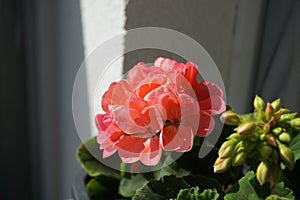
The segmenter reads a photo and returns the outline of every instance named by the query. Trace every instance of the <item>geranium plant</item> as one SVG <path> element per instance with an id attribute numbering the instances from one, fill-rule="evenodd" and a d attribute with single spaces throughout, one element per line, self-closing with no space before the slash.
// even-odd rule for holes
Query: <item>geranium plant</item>
<path id="1" fill-rule="evenodd" d="M 184 64 L 165 58 L 157 58 L 153 66 L 147 67 L 145 63 L 139 63 L 132 68 L 124 79 L 112 83 L 102 97 L 101 102 L 103 112 L 95 115 L 95 124 L 98 130 L 98 135 L 85 142 L 77 151 L 78 160 L 87 173 L 86 185 L 87 191 L 92 199 L 213 199 L 295 199 L 292 189 L 286 187 L 287 178 L 284 171 L 293 170 L 296 161 L 300 156 L 300 118 L 287 109 L 282 107 L 279 99 L 267 104 L 258 95 L 254 100 L 254 112 L 240 115 L 234 112 L 230 107 L 226 107 L 223 97 L 223 91 L 214 83 L 206 81 L 200 81 L 197 65 L 191 62 Z M 216 124 L 223 125 L 222 133 L 215 144 L 204 138 L 214 134 Z M 205 158 L 200 159 L 198 155 L 202 146 L 213 149 Z"/>

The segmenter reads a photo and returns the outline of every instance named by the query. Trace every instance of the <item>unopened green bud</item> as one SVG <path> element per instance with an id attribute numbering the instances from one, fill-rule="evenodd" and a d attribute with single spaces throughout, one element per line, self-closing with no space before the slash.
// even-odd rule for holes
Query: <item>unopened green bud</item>
<path id="1" fill-rule="evenodd" d="M 260 110 L 264 110 L 265 106 L 265 104 L 262 98 L 257 95 L 256 96 L 254 100 L 254 104 L 253 102 L 255 110 L 259 111 Z"/>
<path id="2" fill-rule="evenodd" d="M 274 118 L 276 122 L 279 120 L 282 114 L 280 110 L 274 113 Z"/>
<path id="3" fill-rule="evenodd" d="M 261 140 L 259 141 L 266 141 L 267 139 L 267 138 L 266 134 L 261 134 L 259 139 Z"/>
<path id="4" fill-rule="evenodd" d="M 285 108 L 280 108 L 280 112 L 283 114 L 291 113 L 290 112 L 290 110 Z"/>
<path id="5" fill-rule="evenodd" d="M 281 142 L 277 141 L 279 149 L 279 154 L 283 163 L 284 163 L 289 170 L 292 170 L 294 167 L 295 162 L 294 157 L 294 155 L 291 149 L 285 145 L 280 143 Z"/>
<path id="6" fill-rule="evenodd" d="M 241 123 L 243 123 L 253 121 L 253 119 L 252 115 L 246 114 L 248 115 L 240 115 L 240 119 Z"/>
<path id="7" fill-rule="evenodd" d="M 247 153 L 244 151 L 240 151 L 240 152 L 234 155 L 232 162 L 232 166 L 237 166 L 241 165 L 245 163 L 247 158 Z"/>
<path id="8" fill-rule="evenodd" d="M 281 142 L 288 143 L 291 141 L 291 137 L 289 133 L 285 132 L 281 133 L 278 137 L 278 138 Z"/>
<path id="9" fill-rule="evenodd" d="M 269 165 L 267 161 L 262 161 L 257 168 L 256 173 L 256 177 L 260 184 L 261 185 L 263 185 L 268 179 L 269 169 Z"/>
<path id="10" fill-rule="evenodd" d="M 278 99 L 274 100 L 271 104 L 271 105 L 276 113 L 279 109 L 280 109 L 281 105 L 280 99 Z"/>
<path id="11" fill-rule="evenodd" d="M 241 136 L 237 133 L 232 133 L 231 135 L 227 137 L 228 140 L 235 139 L 236 140 L 240 140 L 241 138 Z"/>
<path id="12" fill-rule="evenodd" d="M 271 187 L 275 186 L 280 180 L 281 176 L 281 170 L 279 164 L 275 163 L 273 163 L 270 168 L 269 171 L 269 181 L 271 185 Z"/>
<path id="13" fill-rule="evenodd" d="M 230 156 L 232 156 L 230 155 L 234 152 L 235 146 L 237 141 L 235 140 L 227 140 L 229 141 L 225 141 L 221 146 L 218 152 L 220 158 L 226 158 Z"/>
<path id="14" fill-rule="evenodd" d="M 267 124 L 264 124 L 263 128 L 263 132 L 267 134 L 267 132 L 268 134 L 270 130 L 270 126 L 267 122 Z"/>
<path id="15" fill-rule="evenodd" d="M 238 142 L 235 147 L 235 153 L 238 153 L 242 151 L 245 151 L 247 147 L 248 146 L 246 142 L 242 140 L 243 141 Z"/>
<path id="16" fill-rule="evenodd" d="M 300 127 L 300 117 L 298 118 L 296 118 L 290 121 L 290 125 L 293 127 Z"/>
<path id="17" fill-rule="evenodd" d="M 282 127 L 277 127 L 272 129 L 272 133 L 276 134 L 274 135 L 279 135 L 282 131 Z"/>
<path id="18" fill-rule="evenodd" d="M 228 157 L 224 159 L 219 157 L 219 159 L 218 157 L 214 164 L 214 173 L 222 173 L 228 170 L 231 166 L 231 157 Z"/>
<path id="19" fill-rule="evenodd" d="M 278 120 L 276 120 L 274 116 L 271 116 L 271 118 L 268 122 L 268 123 L 270 127 L 274 127 L 276 124 Z"/>
<path id="20" fill-rule="evenodd" d="M 269 121 L 273 115 L 274 114 L 274 110 L 270 103 L 267 103 L 266 109 L 265 110 L 266 120 Z"/>
<path id="21" fill-rule="evenodd" d="M 260 144 L 259 147 L 259 152 L 262 159 L 265 160 L 269 158 L 269 157 L 272 153 L 272 147 L 265 142 L 264 142 Z"/>
<path id="22" fill-rule="evenodd" d="M 255 117 L 257 121 L 265 121 L 266 119 L 265 112 L 263 110 L 259 110 L 255 112 Z"/>
<path id="23" fill-rule="evenodd" d="M 275 138 L 272 134 L 268 134 L 267 137 L 267 143 L 272 146 L 275 147 L 277 147 L 277 144 Z"/>
<path id="24" fill-rule="evenodd" d="M 282 195 L 272 194 L 270 195 L 264 199 L 267 200 L 286 200 L 286 198 L 282 197 L 280 196 Z"/>
<path id="25" fill-rule="evenodd" d="M 237 125 L 241 122 L 240 121 L 239 115 L 230 110 L 229 110 L 225 112 L 220 116 L 221 121 L 225 124 L 230 125 Z"/>
<path id="26" fill-rule="evenodd" d="M 246 122 L 242 124 L 237 128 L 237 133 L 241 134 L 239 135 L 244 135 L 249 134 L 253 132 L 255 130 L 256 126 L 255 122 Z"/>
<path id="27" fill-rule="evenodd" d="M 293 120 L 295 117 L 296 119 L 297 113 L 288 113 L 286 114 L 282 114 L 280 118 L 281 121 L 286 121 Z"/>

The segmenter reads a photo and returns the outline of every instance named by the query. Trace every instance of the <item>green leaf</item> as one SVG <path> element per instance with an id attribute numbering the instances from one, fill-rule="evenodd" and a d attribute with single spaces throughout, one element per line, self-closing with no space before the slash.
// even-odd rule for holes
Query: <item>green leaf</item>
<path id="1" fill-rule="evenodd" d="M 270 194 L 269 185 L 270 184 L 265 184 L 261 186 L 260 185 L 256 179 L 255 175 L 253 171 L 250 171 L 233 186 L 230 190 L 224 197 L 225 200 L 233 200 L 237 199 L 242 200 L 261 200 L 265 198 Z"/>
<path id="2" fill-rule="evenodd" d="M 136 190 L 142 187 L 148 183 L 149 182 L 143 174 L 137 174 L 132 176 L 128 178 L 123 178 L 120 183 L 119 188 L 119 194 L 120 194 L 125 197 L 131 197 L 135 195 Z"/>
<path id="3" fill-rule="evenodd" d="M 87 184 L 86 186 L 89 194 L 92 197 L 99 197 L 103 195 L 108 192 L 108 189 L 99 182 L 98 177 L 91 179 Z"/>
<path id="4" fill-rule="evenodd" d="M 113 178 L 102 175 L 101 175 L 90 180 L 89 180 L 86 186 L 88 192 L 90 197 L 93 199 L 115 199 L 120 197 L 118 194 L 118 189 L 119 181 Z"/>
<path id="5" fill-rule="evenodd" d="M 117 179 L 121 179 L 122 178 L 118 171 L 111 168 L 103 164 L 98 160 L 102 160 L 101 155 L 102 155 L 95 137 L 90 139 L 89 139 L 77 149 L 77 158 L 81 165 L 83 169 L 87 172 L 89 176 L 94 177 L 101 175 L 104 175 L 112 177 Z"/>
<path id="6" fill-rule="evenodd" d="M 174 176 L 168 176 L 163 178 L 159 181 L 151 181 L 141 189 L 138 189 L 134 197 L 133 196 L 133 200 L 145 200 L 149 199 L 163 200 L 173 198 L 175 198 L 180 189 L 187 188 L 191 186 L 187 183 L 181 178 L 177 178 Z"/>
<path id="7" fill-rule="evenodd" d="M 277 199 L 275 198 L 276 196 L 278 200 L 294 200 L 295 198 L 294 194 L 293 196 L 293 191 L 289 188 L 284 186 L 284 182 L 281 182 L 277 184 L 271 192 L 272 196 L 271 194 L 268 198 L 265 199 L 268 200 L 273 200 Z"/>
<path id="8" fill-rule="evenodd" d="M 297 134 L 292 140 L 289 147 L 290 147 L 290 148 L 294 154 L 295 158 L 295 161 L 299 159 L 300 157 L 300 133 L 298 132 Z"/>
<path id="9" fill-rule="evenodd" d="M 199 188 L 197 187 L 193 187 L 189 189 L 184 189 L 180 190 L 177 196 L 176 200 L 217 200 L 219 196 L 218 192 L 214 188 L 213 190 L 209 189 L 204 190 L 200 195 L 199 192 Z"/>
<path id="10" fill-rule="evenodd" d="M 158 180 L 163 177 L 166 176 L 171 175 L 175 175 L 177 177 L 181 177 L 191 175 L 191 172 L 183 168 L 169 156 L 170 157 L 167 157 L 164 163 L 164 166 L 166 167 L 161 168 L 156 174 L 156 180 Z"/>
<path id="11" fill-rule="evenodd" d="M 207 189 L 203 191 L 200 195 L 200 200 L 217 200 L 219 196 L 218 191 L 217 193 L 216 189 L 210 190 L 212 189 Z"/>
<path id="12" fill-rule="evenodd" d="M 145 200 L 149 199 L 163 200 L 177 197 L 177 195 L 181 189 L 189 188 L 198 186 L 201 190 L 207 189 L 212 188 L 210 189 L 216 188 L 218 192 L 219 190 L 221 193 L 221 188 L 219 184 L 215 180 L 204 177 L 202 176 L 197 175 L 193 176 L 187 176 L 179 178 L 177 178 L 174 176 L 168 176 L 164 177 L 160 180 L 156 181 L 155 180 L 151 181 L 148 183 L 143 187 L 137 190 L 136 193 L 133 198 L 135 200 Z"/>
<path id="13" fill-rule="evenodd" d="M 170 175 L 174 175 L 177 177 L 181 177 L 189 175 L 191 175 L 191 173 L 183 168 L 170 157 L 172 156 L 167 156 L 166 159 L 162 165 L 166 166 L 157 171 L 153 172 L 146 173 L 140 174 L 135 174 L 131 175 L 129 174 L 121 180 L 119 188 L 119 193 L 125 197 L 131 197 L 135 195 L 136 190 L 142 187 L 152 180 L 160 180 L 162 177 Z"/>
<path id="14" fill-rule="evenodd" d="M 281 197 L 277 195 L 272 195 L 268 196 L 265 200 L 292 200 L 284 197 Z"/>

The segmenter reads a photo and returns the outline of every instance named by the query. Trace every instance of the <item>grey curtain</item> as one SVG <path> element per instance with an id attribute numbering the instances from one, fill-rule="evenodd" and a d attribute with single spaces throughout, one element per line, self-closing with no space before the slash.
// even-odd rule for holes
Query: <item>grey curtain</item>
<path id="1" fill-rule="evenodd" d="M 269 101 L 270 101 L 281 96 L 282 104 L 294 111 L 300 112 L 300 1 L 296 0 L 287 0 L 283 1 L 279 0 L 269 0 L 266 12 L 266 18 L 261 46 L 261 50 L 259 62 L 256 74 L 256 80 L 252 81 L 256 83 L 255 87 L 255 91 Z"/>
<path id="2" fill-rule="evenodd" d="M 22 199 L 26 200 L 31 198 L 31 178 L 32 176 L 30 168 L 29 131 L 29 126 L 27 100 L 28 95 L 27 90 L 27 80 L 25 75 L 27 68 L 25 62 L 25 57 L 24 12 L 24 3 L 20 0 L 0 0 L 0 58 L 1 62 L 0 67 L 1 84 L 0 95 L 0 158 L 0 199 Z"/>

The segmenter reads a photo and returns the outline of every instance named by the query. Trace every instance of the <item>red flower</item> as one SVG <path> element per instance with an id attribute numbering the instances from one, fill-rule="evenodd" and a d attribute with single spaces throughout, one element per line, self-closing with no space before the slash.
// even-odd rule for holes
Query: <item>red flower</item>
<path id="1" fill-rule="evenodd" d="M 225 105 L 222 99 L 222 92 L 217 85 L 207 82 L 198 82 L 197 79 L 198 70 L 196 65 L 190 62 L 185 65 L 169 59 L 159 58 L 155 61 L 155 66 L 147 68 L 144 63 L 139 63 L 130 70 L 126 79 L 112 83 L 102 98 L 102 107 L 105 113 L 96 115 L 96 124 L 99 131 L 97 140 L 103 150 L 103 158 L 107 157 L 117 152 L 123 162 L 130 163 L 140 161 L 145 165 L 155 165 L 160 161 L 162 150 L 169 151 L 186 152 L 192 148 L 193 140 L 194 136 L 205 136 L 209 134 L 214 127 L 214 121 L 212 115 L 222 113 L 225 109 Z"/>

